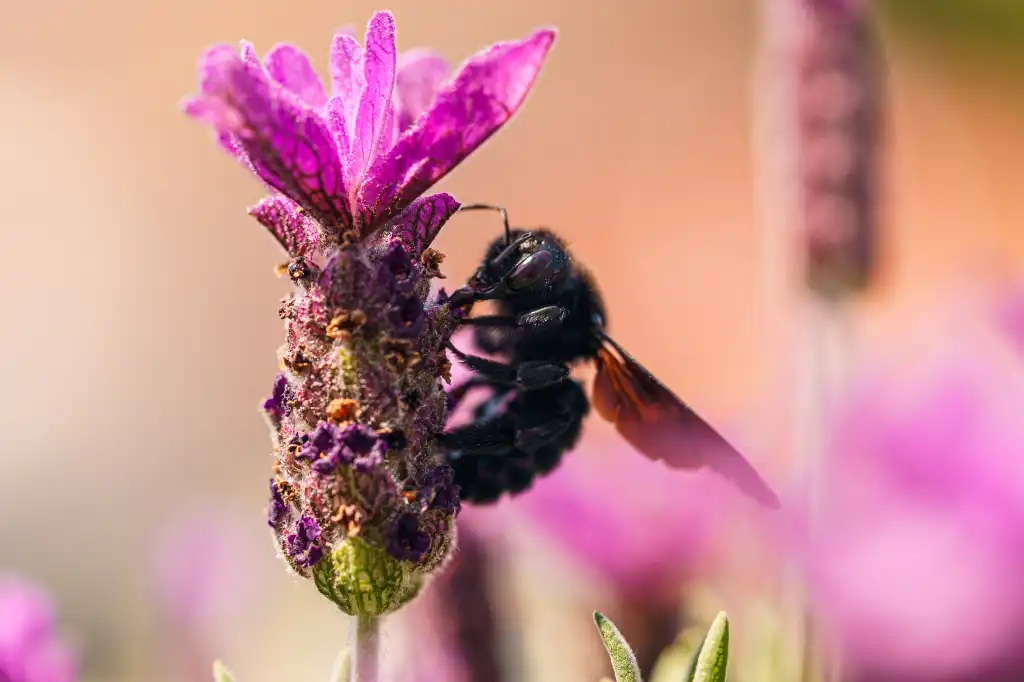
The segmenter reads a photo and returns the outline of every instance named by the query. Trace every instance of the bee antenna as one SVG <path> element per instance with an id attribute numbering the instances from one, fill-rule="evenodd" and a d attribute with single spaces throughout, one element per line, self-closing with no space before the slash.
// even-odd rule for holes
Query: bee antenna
<path id="1" fill-rule="evenodd" d="M 472 204 L 462 205 L 458 211 L 477 210 L 489 210 L 499 212 L 502 216 L 505 235 L 505 240 L 506 246 L 511 245 L 511 232 L 506 208 L 489 204 L 481 204 Z"/>

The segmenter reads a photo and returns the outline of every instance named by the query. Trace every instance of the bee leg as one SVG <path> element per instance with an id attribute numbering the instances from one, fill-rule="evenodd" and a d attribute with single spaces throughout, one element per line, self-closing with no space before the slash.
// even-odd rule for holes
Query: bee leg
<path id="1" fill-rule="evenodd" d="M 534 390 L 549 387 L 564 381 L 569 377 L 569 369 L 565 364 L 540 361 L 528 361 L 512 365 L 466 354 L 456 348 L 453 344 L 449 343 L 448 348 L 467 366 L 496 384 L 507 386 L 517 386 L 527 390 Z"/>
<path id="2" fill-rule="evenodd" d="M 502 315 L 489 315 L 465 318 L 460 321 L 460 325 L 475 326 L 523 328 L 533 332 L 546 332 L 559 327 L 568 315 L 568 311 L 563 307 L 551 305 L 525 312 L 515 317 Z"/>
<path id="3" fill-rule="evenodd" d="M 471 377 L 468 380 L 446 392 L 446 398 L 449 411 L 454 411 L 465 397 L 471 389 L 490 385 L 490 381 L 484 377 Z"/>
<path id="4" fill-rule="evenodd" d="M 491 382 L 506 386 L 515 386 L 515 370 L 511 365 L 464 353 L 450 342 L 446 346 L 459 360 L 471 369 L 484 377 Z"/>
<path id="5" fill-rule="evenodd" d="M 533 332 L 545 332 L 553 330 L 561 326 L 568 315 L 568 309 L 558 306 L 552 305 L 540 308 L 520 314 L 516 319 L 517 326 Z"/>
<path id="6" fill-rule="evenodd" d="M 475 317 L 465 318 L 459 321 L 460 325 L 469 326 L 510 327 L 517 327 L 518 323 L 517 318 L 509 316 L 494 315 L 476 316 Z"/>

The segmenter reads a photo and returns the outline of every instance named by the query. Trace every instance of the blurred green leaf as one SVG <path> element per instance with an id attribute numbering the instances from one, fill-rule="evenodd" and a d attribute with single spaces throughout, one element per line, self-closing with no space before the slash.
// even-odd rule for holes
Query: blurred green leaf
<path id="1" fill-rule="evenodd" d="M 961 49 L 983 56 L 995 57 L 1019 66 L 1024 56 L 1024 2 L 1017 0 L 890 0 L 878 4 L 883 18 L 895 29 L 908 35 L 937 42 L 945 49 Z"/>
<path id="2" fill-rule="evenodd" d="M 218 660 L 213 663 L 213 674 L 214 682 L 234 682 L 234 678 L 230 672 L 220 660 Z"/>
<path id="3" fill-rule="evenodd" d="M 691 674 L 695 657 L 694 651 L 698 646 L 685 640 L 685 635 L 661 652 L 650 674 L 650 682 L 679 682 L 691 679 Z"/>
<path id="4" fill-rule="evenodd" d="M 331 675 L 330 682 L 348 682 L 351 678 L 351 671 L 352 653 L 350 648 L 346 647 L 340 651 L 336 659 L 333 670 Z"/>
<path id="5" fill-rule="evenodd" d="M 710 628 L 702 645 L 694 657 L 692 667 L 688 678 L 689 682 L 725 682 L 728 668 L 729 624 L 727 614 L 723 611 L 718 613 Z"/>
<path id="6" fill-rule="evenodd" d="M 643 682 L 635 655 L 623 636 L 613 623 L 599 612 L 594 612 L 594 618 L 612 664 L 616 682 Z"/>

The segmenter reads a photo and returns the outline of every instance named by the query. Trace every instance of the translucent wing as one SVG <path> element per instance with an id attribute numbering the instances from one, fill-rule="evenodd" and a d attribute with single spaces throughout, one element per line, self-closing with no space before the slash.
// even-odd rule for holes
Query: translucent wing
<path id="1" fill-rule="evenodd" d="M 778 508 L 780 504 L 777 496 L 744 457 L 714 429 L 611 339 L 606 336 L 596 360 L 597 374 L 594 382 L 592 402 L 598 414 L 615 425 L 622 437 L 648 458 L 665 461 L 672 469 L 696 469 L 706 466 L 733 481 L 739 488 L 765 506 Z"/>

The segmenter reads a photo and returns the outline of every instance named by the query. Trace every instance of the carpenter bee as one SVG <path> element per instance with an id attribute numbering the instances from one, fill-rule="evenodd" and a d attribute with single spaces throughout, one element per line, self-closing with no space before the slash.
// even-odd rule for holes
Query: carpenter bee
<path id="1" fill-rule="evenodd" d="M 577 442 L 591 403 L 599 415 L 612 423 L 623 438 L 644 455 L 678 469 L 708 467 L 732 480 L 739 488 L 766 506 L 778 508 L 778 497 L 740 453 L 607 334 L 604 304 L 590 275 L 575 262 L 560 239 L 551 231 L 510 229 L 505 209 L 478 203 L 460 210 L 496 210 L 503 216 L 504 236 L 491 244 L 479 268 L 464 287 L 452 293 L 449 304 L 469 310 L 476 301 L 494 301 L 496 314 L 463 318 L 462 324 L 474 327 L 476 344 L 498 360 L 467 354 L 448 344 L 455 357 L 476 373 L 470 380 L 449 392 L 450 405 L 457 405 L 472 387 L 489 386 L 493 395 L 475 410 L 473 421 L 438 435 L 466 502 L 493 503 L 504 493 L 516 494 L 528 488 L 536 477 L 549 473 Z M 597 367 L 590 400 L 570 372 L 570 365 L 590 360 Z"/>

